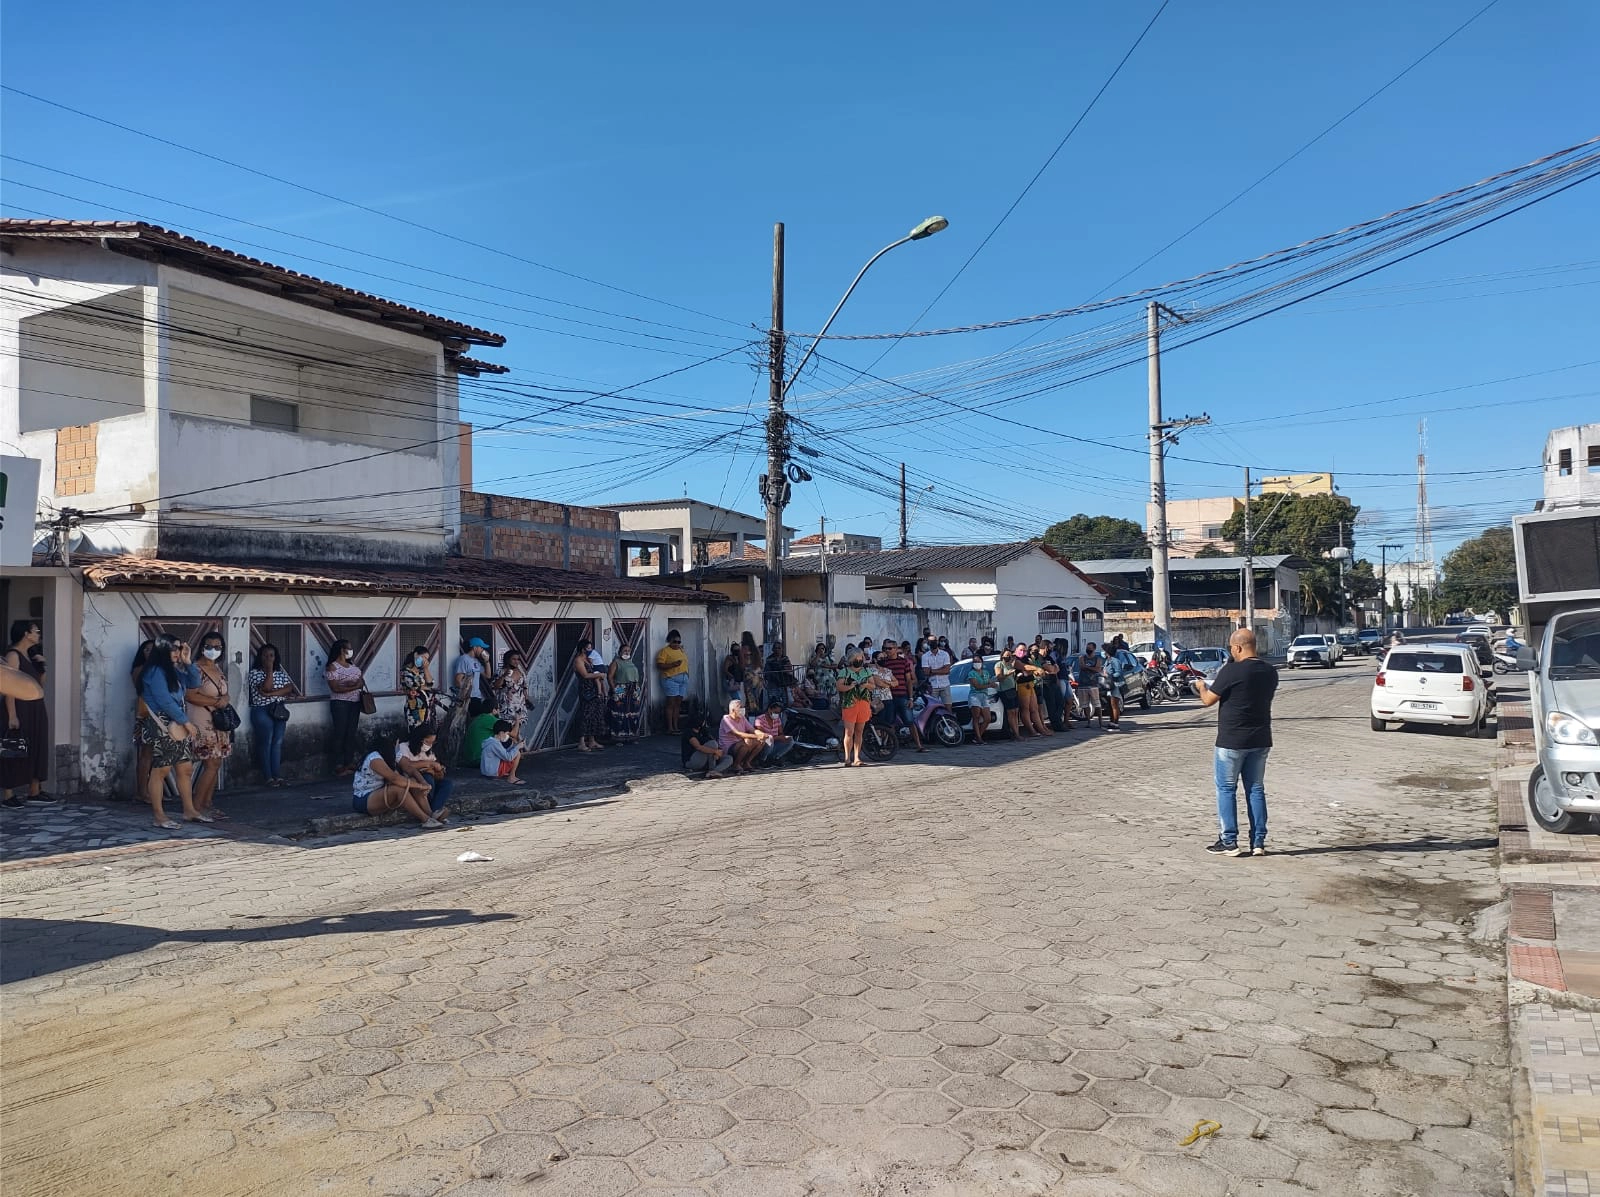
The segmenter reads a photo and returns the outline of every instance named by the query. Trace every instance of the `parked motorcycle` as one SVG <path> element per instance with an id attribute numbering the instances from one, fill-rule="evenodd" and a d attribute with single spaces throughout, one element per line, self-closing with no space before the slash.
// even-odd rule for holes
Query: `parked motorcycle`
<path id="1" fill-rule="evenodd" d="M 924 743 L 931 739 L 946 747 L 960 746 L 964 739 L 964 733 L 949 704 L 942 698 L 930 691 L 919 696 L 912 704 L 912 718 Z M 909 742 L 910 735 L 909 729 L 902 726 L 896 729 L 898 738 L 902 743 Z"/>
<path id="2" fill-rule="evenodd" d="M 794 741 L 794 746 L 786 756 L 786 761 L 798 765 L 810 762 L 819 752 L 834 752 L 842 754 L 843 736 L 842 721 L 835 712 L 791 707 L 784 711 L 784 730 Z M 890 760 L 898 750 L 898 737 L 887 721 L 886 712 L 877 712 L 863 729 L 862 752 L 869 759 L 879 762 Z"/>
<path id="3" fill-rule="evenodd" d="M 1152 704 L 1157 704 L 1169 698 L 1164 685 L 1165 675 L 1159 666 L 1153 663 L 1146 667 L 1145 672 L 1146 691 Z"/>
<path id="4" fill-rule="evenodd" d="M 1498 650 L 1494 652 L 1493 671 L 1497 676 L 1522 671 L 1518 666 L 1516 657 L 1509 653 Z"/>

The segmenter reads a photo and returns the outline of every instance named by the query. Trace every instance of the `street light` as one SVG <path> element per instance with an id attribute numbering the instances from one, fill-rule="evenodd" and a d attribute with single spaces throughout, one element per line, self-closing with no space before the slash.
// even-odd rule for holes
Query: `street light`
<path id="1" fill-rule="evenodd" d="M 1351 550 L 1342 544 L 1331 549 L 1329 555 L 1339 563 L 1338 617 L 1340 626 L 1344 626 L 1346 597 L 1345 588 L 1345 562 L 1351 557 Z M 1343 529 L 1341 523 L 1341 539 Z"/>
<path id="2" fill-rule="evenodd" d="M 766 426 L 768 469 L 761 486 L 766 509 L 766 571 L 763 608 L 763 641 L 768 646 L 785 641 L 782 599 L 782 569 L 780 552 L 783 509 L 788 499 L 787 460 L 787 420 L 783 405 L 788 389 L 799 376 L 840 311 L 869 269 L 888 252 L 910 241 L 922 240 L 949 227 L 947 218 L 935 215 L 921 221 L 905 236 L 881 248 L 860 269 L 818 333 L 814 337 L 793 373 L 785 377 L 786 337 L 784 326 L 784 224 L 774 224 L 772 314 L 769 336 L 769 405 Z"/>

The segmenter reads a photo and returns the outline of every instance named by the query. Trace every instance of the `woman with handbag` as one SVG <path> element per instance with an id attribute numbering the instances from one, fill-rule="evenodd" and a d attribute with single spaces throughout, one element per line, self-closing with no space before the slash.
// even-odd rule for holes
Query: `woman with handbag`
<path id="1" fill-rule="evenodd" d="M 633 646 L 625 640 L 620 644 L 618 652 L 610 664 L 608 673 L 610 694 L 608 717 L 613 738 L 620 741 L 635 741 L 638 737 L 642 713 L 641 690 L 642 674 L 637 662 L 633 660 Z"/>
<path id="2" fill-rule="evenodd" d="M 269 787 L 280 787 L 287 784 L 281 776 L 282 748 L 290 712 L 285 701 L 294 692 L 291 677 L 280 665 L 278 648 L 270 643 L 263 643 L 256 652 L 252 668 L 246 677 L 253 740 L 256 746 L 258 763 Z"/>
<path id="3" fill-rule="evenodd" d="M 331 645 L 325 674 L 330 700 L 330 726 L 329 759 L 336 777 L 350 776 L 355 772 L 354 763 L 358 741 L 359 719 L 366 705 L 364 677 L 361 669 L 353 661 L 353 649 L 349 640 L 340 638 Z"/>
<path id="4" fill-rule="evenodd" d="M 15 791 L 26 787 L 28 801 L 52 801 L 42 790 L 42 783 L 48 779 L 48 764 L 51 747 L 47 709 L 43 697 L 33 700 L 19 699 L 7 694 L 3 701 L 5 721 L 0 733 L 5 745 L 0 750 L 0 805 L 17 808 L 25 804 Z M 42 685 L 44 671 L 29 654 L 42 641 L 42 626 L 37 620 L 14 621 L 10 629 L 10 647 L 4 654 L 4 665 Z"/>
<path id="5" fill-rule="evenodd" d="M 233 732 L 239 725 L 239 716 L 230 702 L 224 661 L 225 643 L 220 633 L 213 631 L 202 635 L 199 659 L 196 663 L 200 674 L 200 682 L 186 692 L 189 721 L 199 730 L 191 746 L 200 768 L 193 785 L 194 803 L 200 821 L 206 822 L 227 817 L 223 812 L 213 809 L 212 803 L 223 763 L 232 753 Z"/>
<path id="6" fill-rule="evenodd" d="M 180 824 L 167 818 L 162 805 L 167 774 L 174 772 L 185 821 L 211 821 L 195 809 L 192 793 L 193 752 L 190 744 L 197 729 L 189 721 L 183 699 L 186 691 L 200 683 L 200 672 L 191 662 L 189 646 L 163 634 L 154 642 L 138 690 L 148 712 L 140 722 L 139 740 L 150 748 L 152 765 L 147 792 L 157 829 L 178 831 Z"/>

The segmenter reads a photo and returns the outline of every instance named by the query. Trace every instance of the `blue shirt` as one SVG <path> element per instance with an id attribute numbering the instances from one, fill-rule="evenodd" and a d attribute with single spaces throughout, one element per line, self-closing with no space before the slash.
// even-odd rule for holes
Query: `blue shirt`
<path id="1" fill-rule="evenodd" d="M 184 695 L 187 689 L 196 688 L 201 684 L 201 676 L 198 665 L 191 663 L 187 668 L 173 665 L 180 688 L 175 691 L 169 690 L 165 674 L 160 668 L 152 666 L 146 669 L 141 678 L 140 693 L 151 713 L 165 717 L 174 723 L 185 724 L 188 720 L 184 704 Z"/>
<path id="2" fill-rule="evenodd" d="M 504 742 L 492 736 L 484 741 L 480 756 L 480 771 L 486 776 L 497 776 L 499 762 L 510 762 L 518 756 L 520 749 L 510 743 Z"/>

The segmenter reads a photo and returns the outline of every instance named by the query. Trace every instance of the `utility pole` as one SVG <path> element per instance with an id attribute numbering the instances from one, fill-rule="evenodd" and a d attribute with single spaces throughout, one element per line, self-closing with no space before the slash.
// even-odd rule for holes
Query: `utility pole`
<path id="1" fill-rule="evenodd" d="M 782 582 L 782 547 L 783 511 L 787 495 L 787 433 L 784 407 L 786 347 L 784 325 L 784 224 L 779 222 L 774 224 L 771 320 L 769 335 L 769 405 L 766 427 L 768 463 L 767 474 L 762 480 L 762 491 L 766 506 L 765 548 L 766 552 L 763 612 L 763 634 L 765 650 L 770 653 L 773 646 L 785 640 Z"/>
<path id="2" fill-rule="evenodd" d="M 898 548 L 903 551 L 908 549 L 908 522 L 907 499 L 906 465 L 902 461 L 899 472 L 899 537 Z"/>
<path id="3" fill-rule="evenodd" d="M 1387 571 L 1387 552 L 1392 549 L 1400 549 L 1403 545 L 1392 543 L 1379 544 L 1381 556 L 1381 574 L 1382 580 L 1380 589 L 1381 609 L 1380 626 L 1384 632 L 1388 632 L 1388 594 Z"/>
<path id="4" fill-rule="evenodd" d="M 823 603 L 824 607 L 824 641 L 828 644 L 831 655 L 831 580 L 828 567 L 828 546 L 825 515 L 820 517 L 821 544 L 819 549 Z"/>
<path id="5" fill-rule="evenodd" d="M 1160 369 L 1160 324 L 1162 312 L 1181 323 L 1184 318 L 1160 303 L 1152 301 L 1147 307 L 1147 340 L 1151 501 L 1155 511 L 1152 529 L 1152 603 L 1154 628 L 1153 641 L 1171 651 L 1171 608 L 1164 456 L 1166 443 L 1177 443 L 1177 432 L 1187 427 L 1209 423 L 1209 416 L 1189 417 L 1169 422 L 1163 420 Z"/>
<path id="6" fill-rule="evenodd" d="M 1253 551 L 1251 503 L 1252 499 L 1252 487 L 1249 467 L 1244 467 L 1244 535 L 1245 569 L 1244 629 L 1254 631 L 1255 615 L 1255 591 L 1253 571 Z"/>

